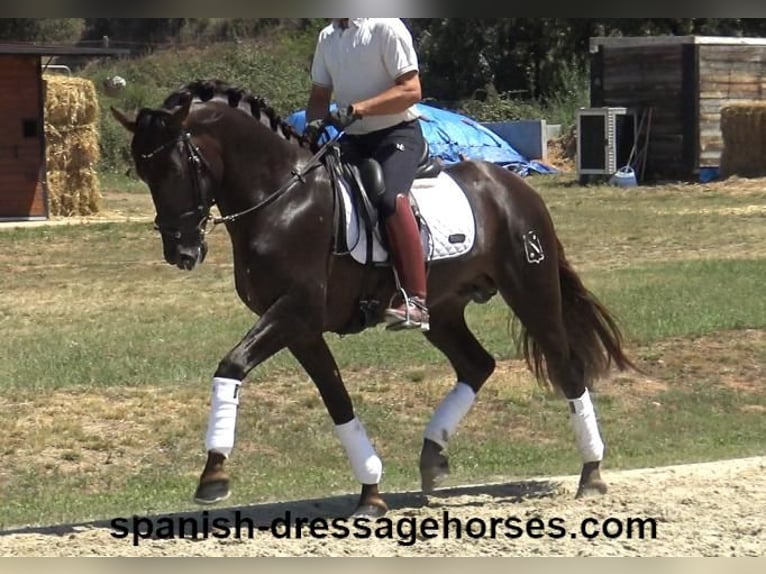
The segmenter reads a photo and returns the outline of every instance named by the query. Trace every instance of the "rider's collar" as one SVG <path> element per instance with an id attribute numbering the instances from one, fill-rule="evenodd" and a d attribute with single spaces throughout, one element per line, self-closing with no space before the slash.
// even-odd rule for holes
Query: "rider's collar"
<path id="1" fill-rule="evenodd" d="M 348 18 L 349 27 L 352 25 L 357 28 L 361 27 L 361 24 L 368 18 Z M 335 18 L 332 22 L 335 29 L 341 28 L 340 23 L 341 18 Z"/>

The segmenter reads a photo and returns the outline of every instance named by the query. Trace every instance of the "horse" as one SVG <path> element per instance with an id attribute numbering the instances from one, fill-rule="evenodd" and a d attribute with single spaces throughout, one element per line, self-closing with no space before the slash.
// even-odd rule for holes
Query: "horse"
<path id="1" fill-rule="evenodd" d="M 226 467 L 234 442 L 240 386 L 251 371 L 279 351 L 287 348 L 316 385 L 362 492 L 351 516 L 381 517 L 389 510 L 379 487 L 383 465 L 357 415 L 325 337 L 327 333 L 350 335 L 382 323 L 385 304 L 397 293 L 398 281 L 391 264 L 361 262 L 339 247 L 341 202 L 327 159 L 329 144 L 319 151 L 278 114 L 264 98 L 219 80 L 195 80 L 172 92 L 159 107 L 126 112 L 112 106 L 113 117 L 132 134 L 130 148 L 136 172 L 150 190 L 166 263 L 189 272 L 204 261 L 208 249 L 205 235 L 211 223 L 224 223 L 232 246 L 236 294 L 256 316 L 254 325 L 220 361 L 213 376 L 206 444 L 207 458 L 193 497 L 198 504 L 215 504 L 231 495 L 231 479 Z M 569 408 L 569 417 L 582 462 L 576 497 L 606 493 L 607 486 L 600 473 L 604 447 L 589 389 L 614 366 L 621 371 L 636 367 L 626 353 L 623 336 L 615 317 L 584 284 L 567 258 L 543 199 L 524 179 L 507 169 L 484 161 L 467 160 L 441 167 L 439 176 L 462 194 L 475 233 L 469 246 L 461 254 L 428 262 L 428 307 L 431 319 L 423 337 L 446 357 L 455 373 L 455 384 L 438 405 L 424 431 L 419 466 L 422 492 L 430 493 L 449 475 L 448 443 L 497 365 L 493 356 L 480 344 L 465 322 L 465 308 L 470 302 L 485 303 L 499 293 L 520 324 L 518 347 L 538 383 L 562 396 Z M 215 204 L 221 217 L 210 215 Z"/>

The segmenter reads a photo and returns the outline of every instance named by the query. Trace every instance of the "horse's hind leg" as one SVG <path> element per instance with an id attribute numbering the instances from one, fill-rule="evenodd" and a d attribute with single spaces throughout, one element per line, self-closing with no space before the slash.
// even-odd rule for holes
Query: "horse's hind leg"
<path id="1" fill-rule="evenodd" d="M 583 463 L 577 497 L 587 493 L 605 493 L 607 488 L 600 475 L 600 469 L 604 448 L 596 417 L 586 384 L 583 360 L 572 350 L 563 318 L 561 294 L 555 246 L 545 246 L 547 255 L 541 263 L 529 263 L 521 257 L 507 259 L 505 270 L 496 279 L 499 291 L 542 352 L 550 382 L 563 393 L 568 404 L 570 420 Z"/>
<path id="2" fill-rule="evenodd" d="M 443 451 L 457 427 L 472 405 L 476 395 L 495 369 L 495 362 L 491 355 L 484 349 L 467 327 L 464 316 L 465 302 L 456 300 L 444 303 L 430 310 L 430 329 L 426 334 L 427 339 L 447 357 L 456 372 L 457 382 L 436 409 L 424 432 L 424 440 L 420 460 L 421 485 L 424 492 L 429 492 L 449 474 L 448 460 Z"/>

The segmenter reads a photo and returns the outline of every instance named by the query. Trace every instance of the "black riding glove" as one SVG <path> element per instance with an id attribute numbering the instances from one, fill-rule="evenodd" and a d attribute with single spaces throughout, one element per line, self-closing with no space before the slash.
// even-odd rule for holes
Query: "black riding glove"
<path id="1" fill-rule="evenodd" d="M 344 110 L 339 109 L 329 114 L 326 122 L 340 131 L 345 130 L 350 125 L 359 119 L 361 119 L 361 115 L 354 111 L 353 105 L 350 105 Z"/>

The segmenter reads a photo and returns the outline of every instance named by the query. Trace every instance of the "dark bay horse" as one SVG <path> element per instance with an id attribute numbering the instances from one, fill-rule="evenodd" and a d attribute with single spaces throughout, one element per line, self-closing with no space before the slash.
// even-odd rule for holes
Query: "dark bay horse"
<path id="1" fill-rule="evenodd" d="M 390 265 L 365 266 L 335 249 L 338 204 L 327 171 L 303 139 L 262 99 L 218 81 L 195 81 L 170 95 L 158 109 L 144 108 L 134 115 L 111 108 L 116 119 L 133 134 L 131 149 L 137 172 L 150 189 L 166 262 L 189 271 L 204 260 L 207 249 L 205 234 L 214 204 L 223 216 L 233 249 L 235 283 L 238 296 L 259 318 L 238 344 L 221 360 L 214 375 L 206 448 L 208 457 L 194 496 L 198 503 L 215 503 L 229 496 L 229 477 L 223 466 L 233 447 L 240 385 L 251 370 L 286 347 L 315 382 L 362 489 L 355 516 L 380 516 L 388 510 L 378 488 L 383 466 L 356 415 L 335 361 L 325 341 L 324 332 L 349 334 L 383 321 L 384 306 L 396 292 L 397 281 Z M 523 179 L 503 168 L 484 162 L 466 161 L 444 169 L 464 192 L 476 223 L 475 242 L 466 254 L 430 264 L 428 279 L 429 330 L 423 336 L 450 361 L 456 375 L 456 386 L 447 394 L 425 430 L 419 465 L 423 491 L 430 491 L 449 472 L 445 447 L 495 366 L 494 358 L 483 348 L 466 325 L 464 311 L 469 301 L 484 303 L 499 293 L 521 323 L 521 346 L 530 369 L 542 385 L 551 384 L 568 402 L 570 419 L 583 464 L 577 496 L 607 491 L 599 472 L 604 448 L 587 388 L 613 366 L 623 370 L 634 366 L 623 350 L 622 334 L 609 312 L 584 285 L 566 259 L 544 201 Z M 384 302 L 377 307 L 361 309 L 362 300 Z"/>

